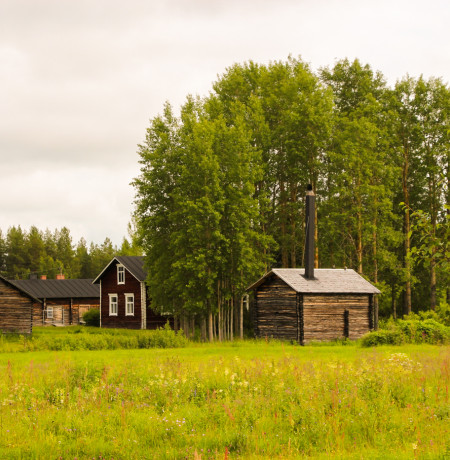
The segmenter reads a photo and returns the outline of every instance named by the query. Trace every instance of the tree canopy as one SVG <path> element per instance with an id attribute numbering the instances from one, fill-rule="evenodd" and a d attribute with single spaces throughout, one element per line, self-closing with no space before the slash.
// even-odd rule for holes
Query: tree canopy
<path id="1" fill-rule="evenodd" d="M 48 229 L 42 231 L 33 226 L 27 231 L 18 226 L 11 226 L 4 235 L 0 229 L 0 274 L 10 279 L 25 279 L 31 275 L 45 275 L 48 279 L 55 278 L 58 273 L 64 274 L 66 278 L 76 278 L 87 279 L 96 277 L 111 259 L 116 255 L 142 255 L 141 249 L 137 246 L 133 231 L 130 226 L 129 239 L 125 238 L 120 248 L 115 247 L 107 237 L 101 245 L 92 243 L 88 246 L 84 238 L 74 245 L 69 228 L 56 229 L 52 232 Z"/>
<path id="2" fill-rule="evenodd" d="M 231 66 L 213 83 L 211 93 L 205 98 L 188 97 L 178 116 L 167 103 L 162 114 L 151 120 L 144 142 L 139 147 L 141 173 L 133 183 L 136 190 L 136 221 L 140 242 L 147 257 L 149 292 L 157 307 L 175 314 L 217 319 L 218 334 L 231 332 L 238 301 L 248 286 L 270 268 L 302 266 L 304 237 L 304 190 L 311 183 L 317 196 L 316 267 L 352 267 L 382 290 L 380 309 L 386 315 L 402 304 L 402 312 L 435 307 L 438 298 L 447 295 L 448 279 L 437 239 L 445 237 L 446 207 L 449 203 L 449 88 L 442 80 L 406 77 L 390 88 L 381 73 L 358 61 L 340 60 L 332 67 L 313 72 L 303 60 L 291 58 L 263 65 L 251 61 Z M 420 217 L 419 210 L 427 210 L 429 239 L 422 236 L 424 225 L 411 224 L 410 208 Z"/>

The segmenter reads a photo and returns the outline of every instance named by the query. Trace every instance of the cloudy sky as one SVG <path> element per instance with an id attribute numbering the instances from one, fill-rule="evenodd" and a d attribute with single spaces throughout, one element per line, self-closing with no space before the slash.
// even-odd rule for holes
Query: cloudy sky
<path id="1" fill-rule="evenodd" d="M 9 226 L 18 225 L 27 230 L 32 224 L 41 229 L 69 227 L 75 243 L 83 236 L 90 242 L 101 243 L 107 236 L 118 246 L 126 234 L 133 207 L 134 192 L 129 182 L 139 174 L 137 146 L 144 138 L 150 119 L 160 113 L 166 100 L 178 108 L 189 94 L 207 95 L 213 82 L 230 65 L 250 60 L 262 63 L 300 56 L 314 68 L 332 66 L 337 59 L 357 58 L 383 73 L 391 84 L 407 74 L 442 77 L 448 84 L 450 76 L 450 2 L 444 0 L 254 0 L 0 0 L 0 227 L 4 235 Z"/>

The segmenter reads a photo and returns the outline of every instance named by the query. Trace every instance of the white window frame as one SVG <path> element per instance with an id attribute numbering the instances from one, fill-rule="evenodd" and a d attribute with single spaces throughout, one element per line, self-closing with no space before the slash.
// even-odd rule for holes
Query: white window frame
<path id="1" fill-rule="evenodd" d="M 134 316 L 134 293 L 126 293 L 124 294 L 125 300 L 125 315 L 128 316 Z M 129 301 L 129 298 L 131 298 L 131 301 Z M 129 310 L 129 306 L 131 306 L 131 307 Z"/>
<path id="2" fill-rule="evenodd" d="M 120 285 L 124 285 L 125 283 L 125 267 L 122 265 L 118 264 L 117 267 L 117 284 Z"/>
<path id="3" fill-rule="evenodd" d="M 109 298 L 109 316 L 118 316 L 118 295 L 116 294 L 108 294 Z M 115 303 L 114 300 L 113 300 L 115 297 Z M 115 309 L 113 308 L 115 305 Z"/>
<path id="4" fill-rule="evenodd" d="M 47 306 L 46 309 L 46 318 L 49 319 L 54 319 L 54 311 L 53 306 Z"/>

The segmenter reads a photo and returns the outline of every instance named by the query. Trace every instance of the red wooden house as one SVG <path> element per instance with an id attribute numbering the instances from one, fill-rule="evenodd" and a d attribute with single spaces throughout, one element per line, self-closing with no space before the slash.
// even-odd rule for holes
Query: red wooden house
<path id="1" fill-rule="evenodd" d="M 111 328 L 148 329 L 155 329 L 173 321 L 169 316 L 156 314 L 150 307 L 150 302 L 148 298 L 145 280 L 147 275 L 144 265 L 144 257 L 138 256 L 118 256 L 113 258 L 92 283 L 100 285 L 100 326 Z"/>

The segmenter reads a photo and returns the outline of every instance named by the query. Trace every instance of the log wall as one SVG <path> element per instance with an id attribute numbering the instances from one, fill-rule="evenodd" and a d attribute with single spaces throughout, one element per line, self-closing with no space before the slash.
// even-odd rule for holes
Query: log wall
<path id="1" fill-rule="evenodd" d="M 22 293 L 17 289 L 0 279 L 0 331 L 5 332 L 32 333 L 32 314 L 34 301 L 29 297 Z"/>
<path id="2" fill-rule="evenodd" d="M 372 295 L 364 294 L 304 294 L 298 293 L 278 277 L 274 276 L 268 279 L 255 290 L 253 306 L 253 316 L 255 336 L 259 338 L 270 337 L 287 340 L 295 340 L 302 344 L 312 341 L 328 341 L 345 337 L 352 339 L 357 339 L 372 329 Z"/>
<path id="3" fill-rule="evenodd" d="M 255 293 L 254 315 L 255 327 L 255 333 L 258 338 L 270 337 L 287 340 L 293 340 L 298 341 L 300 337 L 299 332 L 299 324 L 300 320 L 296 292 L 280 279 L 274 277 L 258 287 Z"/>
<path id="4" fill-rule="evenodd" d="M 338 338 L 347 337 L 351 339 L 358 339 L 370 330 L 370 296 L 366 294 L 357 295 L 331 294 L 326 295 L 303 295 L 304 341 L 326 341 Z"/>
<path id="5" fill-rule="evenodd" d="M 99 298 L 96 297 L 92 298 L 78 298 L 44 299 L 43 304 L 36 304 L 33 308 L 33 325 L 38 326 L 47 326 L 58 325 L 65 326 L 82 324 L 82 314 L 92 308 L 99 308 Z M 47 307 L 53 307 L 53 318 L 49 318 L 47 314 Z"/>

